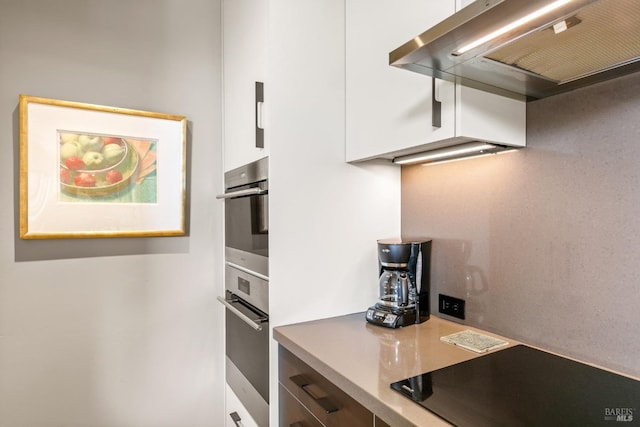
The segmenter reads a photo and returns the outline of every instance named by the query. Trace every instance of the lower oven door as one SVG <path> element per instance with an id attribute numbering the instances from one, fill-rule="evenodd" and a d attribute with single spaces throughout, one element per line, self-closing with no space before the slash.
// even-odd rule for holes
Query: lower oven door
<path id="1" fill-rule="evenodd" d="M 268 316 L 264 313 L 227 290 L 224 303 L 227 308 L 225 317 L 226 321 L 225 341 L 226 345 L 226 381 L 259 426 L 268 426 L 269 422 L 269 331 Z"/>

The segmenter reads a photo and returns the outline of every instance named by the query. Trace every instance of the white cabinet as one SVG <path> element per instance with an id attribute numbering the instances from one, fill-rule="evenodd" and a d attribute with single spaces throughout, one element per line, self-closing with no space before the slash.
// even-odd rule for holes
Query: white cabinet
<path id="1" fill-rule="evenodd" d="M 253 419 L 228 384 L 227 383 L 225 391 L 225 427 L 236 427 L 240 425 L 243 427 L 258 427 L 257 423 Z M 236 420 L 241 423 L 239 425 Z"/>
<path id="2" fill-rule="evenodd" d="M 430 77 L 389 66 L 387 57 L 390 52 L 455 12 L 456 6 L 455 0 L 346 0 L 346 161 L 354 161 L 381 158 L 391 159 L 396 156 L 451 145 L 468 140 L 478 139 L 513 146 L 523 146 L 525 142 L 525 102 L 488 93 L 437 79 L 433 85 Z M 435 99 L 440 102 L 441 126 L 432 125 L 432 87 L 435 87 Z"/>
<path id="3" fill-rule="evenodd" d="M 264 130 L 269 153 L 269 327 L 366 310 L 377 298 L 377 270 L 376 239 L 400 235 L 400 169 L 386 164 L 351 165 L 344 161 L 345 139 L 345 0 L 267 0 L 240 0 L 224 0 L 225 32 L 225 170 L 266 155 L 247 148 L 253 132 L 253 82 L 265 78 L 265 105 L 268 109 L 268 121 Z M 277 344 L 271 340 L 270 403 L 270 425 L 278 426 Z M 247 16 L 254 12 L 249 6 L 260 2 L 268 11 L 252 22 Z M 266 36 L 249 35 L 253 27 L 267 28 Z M 238 114 L 240 100 L 243 108 L 250 104 L 244 115 Z M 239 86 L 245 90 L 241 100 L 239 95 Z"/>
<path id="4" fill-rule="evenodd" d="M 256 101 L 256 82 L 264 83 L 266 72 L 268 17 L 268 0 L 223 0 L 223 63 L 224 131 L 224 169 L 227 171 L 259 159 L 268 155 L 268 150 L 257 146 L 256 139 L 256 119 L 260 114 Z"/>

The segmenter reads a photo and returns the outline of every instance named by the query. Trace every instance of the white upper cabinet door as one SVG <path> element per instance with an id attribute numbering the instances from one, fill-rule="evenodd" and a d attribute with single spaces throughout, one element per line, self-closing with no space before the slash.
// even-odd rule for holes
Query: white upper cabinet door
<path id="1" fill-rule="evenodd" d="M 441 127 L 432 126 L 432 78 L 390 66 L 388 54 L 405 43 L 455 12 L 455 1 L 448 0 L 346 0 L 346 161 L 355 161 L 370 158 L 454 136 L 454 84 L 436 80 L 436 99 L 442 102 Z"/>
<path id="2" fill-rule="evenodd" d="M 256 82 L 264 82 L 267 60 L 268 6 L 268 0 L 223 0 L 223 68 L 224 124 L 224 167 L 227 171 L 259 159 L 268 155 L 267 148 L 256 147 L 256 109 L 260 109 L 256 103 Z"/>
<path id="3" fill-rule="evenodd" d="M 476 0 L 456 0 L 456 11 L 457 11 L 467 6 L 475 1 Z"/>
<path id="4" fill-rule="evenodd" d="M 468 0 L 346 0 L 346 161 L 351 162 L 376 158 L 391 159 L 398 156 L 474 140 L 481 140 L 509 146 L 525 146 L 526 104 L 523 99 L 512 99 L 448 82 L 417 73 L 390 66 L 387 61 L 389 53 L 472 2 Z M 440 102 L 440 126 L 433 123 L 434 99 Z M 432 98 L 432 87 L 436 89 Z"/>

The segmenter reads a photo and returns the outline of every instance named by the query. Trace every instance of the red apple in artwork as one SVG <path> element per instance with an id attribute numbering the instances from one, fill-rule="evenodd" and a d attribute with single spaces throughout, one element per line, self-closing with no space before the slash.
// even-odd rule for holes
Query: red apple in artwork
<path id="1" fill-rule="evenodd" d="M 114 169 L 107 172 L 106 177 L 105 176 L 106 180 L 109 184 L 114 184 L 121 181 L 123 177 L 122 173 L 119 171 Z"/>
<path id="2" fill-rule="evenodd" d="M 85 168 L 85 164 L 81 158 L 77 156 L 71 156 L 65 160 L 65 164 L 68 168 L 72 170 L 77 170 Z"/>
<path id="3" fill-rule="evenodd" d="M 79 173 L 75 178 L 74 180 L 74 184 L 79 187 L 94 187 L 96 183 L 95 177 L 92 174 L 84 172 L 83 173 Z"/>
<path id="4" fill-rule="evenodd" d="M 71 182 L 71 175 L 69 171 L 67 169 L 61 168 L 60 171 L 60 179 L 61 183 L 68 184 Z"/>
<path id="5" fill-rule="evenodd" d="M 102 139 L 105 145 L 110 144 L 119 143 L 120 139 L 121 138 L 111 137 L 103 137 Z"/>

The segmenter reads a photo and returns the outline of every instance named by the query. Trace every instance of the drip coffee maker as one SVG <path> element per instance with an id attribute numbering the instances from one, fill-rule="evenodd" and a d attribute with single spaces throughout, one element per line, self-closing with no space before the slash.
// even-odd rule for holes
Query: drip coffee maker
<path id="1" fill-rule="evenodd" d="M 367 321 L 374 324 L 391 328 L 396 328 L 426 321 L 429 317 L 430 261 L 431 241 L 395 240 L 378 240 L 379 279 L 379 299 L 375 305 L 367 310 L 366 317 Z"/>

